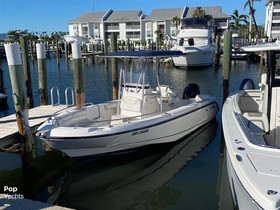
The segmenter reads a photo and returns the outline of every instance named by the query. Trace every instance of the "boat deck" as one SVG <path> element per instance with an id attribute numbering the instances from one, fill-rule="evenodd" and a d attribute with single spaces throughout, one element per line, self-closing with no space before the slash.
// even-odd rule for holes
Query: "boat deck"
<path id="1" fill-rule="evenodd" d="M 64 108 L 66 108 L 66 105 L 59 105 L 55 106 L 49 105 L 44 105 L 46 106 L 41 106 L 30 109 L 29 110 L 29 123 L 30 127 L 32 127 L 38 125 L 43 122 L 50 116 L 54 113 Z M 0 139 L 2 139 L 18 132 L 18 129 L 16 120 L 16 116 L 17 115 L 13 114 L 2 118 L 0 118 L 0 128 L 1 126 L 0 133 Z"/>

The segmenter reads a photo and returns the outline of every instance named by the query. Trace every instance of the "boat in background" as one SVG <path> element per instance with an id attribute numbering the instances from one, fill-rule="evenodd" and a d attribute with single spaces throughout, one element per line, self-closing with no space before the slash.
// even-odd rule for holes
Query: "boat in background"
<path id="1" fill-rule="evenodd" d="M 88 42 L 89 38 L 83 36 L 75 35 L 66 35 L 63 37 L 66 42 L 69 43 L 74 43 L 83 44 L 84 42 Z"/>
<path id="2" fill-rule="evenodd" d="M 280 147 L 280 68 L 279 64 L 280 50 L 280 41 L 272 43 L 242 47 L 243 51 L 251 52 L 266 51 L 268 59 L 267 62 L 268 67 L 267 72 L 262 74 L 259 89 L 251 89 L 243 88 L 233 95 L 227 98 L 223 106 L 222 115 L 222 121 L 224 137 L 226 145 L 226 158 L 230 185 L 233 199 L 235 206 L 239 209 L 264 209 L 268 210 L 273 209 L 280 209 Z"/>
<path id="3" fill-rule="evenodd" d="M 79 109 L 75 108 L 69 108 L 60 112 L 56 113 L 40 126 L 37 128 L 36 135 L 53 148 L 61 151 L 71 157 L 83 157 L 121 152 L 149 145 L 173 142 L 178 140 L 192 132 L 216 117 L 218 107 L 214 96 L 200 94 L 199 86 L 195 84 L 189 84 L 184 91 L 183 97 L 178 97 L 169 85 L 162 85 L 159 81 L 159 72 L 155 71 L 148 71 L 147 67 L 151 60 L 157 61 L 156 64 L 159 69 L 159 59 L 183 55 L 180 51 L 127 51 L 123 52 L 111 53 L 108 57 L 131 59 L 131 66 L 128 70 L 123 68 L 120 70 L 118 99 L 104 103 L 93 105 L 94 104 L 87 105 Z M 155 80 L 151 84 L 149 80 L 152 73 Z"/>
<path id="4" fill-rule="evenodd" d="M 240 51 L 241 47 L 244 46 L 248 45 L 247 39 L 244 37 L 240 36 L 237 34 L 232 34 L 232 54 L 231 58 L 234 60 L 246 60 L 248 57 L 248 53 L 247 53 Z"/>
<path id="5" fill-rule="evenodd" d="M 181 24 L 181 28 L 177 35 L 177 44 L 170 50 L 178 50 L 184 53 L 184 55 L 177 57 L 173 57 L 173 62 L 176 67 L 203 67 L 212 65 L 214 62 L 215 51 L 215 47 L 212 40 L 212 31 L 208 24 L 208 20 L 205 18 L 183 18 Z"/>

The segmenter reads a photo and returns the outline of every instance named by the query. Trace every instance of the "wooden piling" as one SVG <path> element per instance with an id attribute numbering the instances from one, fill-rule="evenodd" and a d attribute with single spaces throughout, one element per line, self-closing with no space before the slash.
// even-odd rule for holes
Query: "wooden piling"
<path id="1" fill-rule="evenodd" d="M 66 64 L 68 65 L 69 64 L 68 61 L 69 57 L 68 52 L 69 51 L 68 48 L 68 43 L 66 42 L 64 43 L 65 49 L 65 54 Z"/>
<path id="2" fill-rule="evenodd" d="M 25 131 L 29 131 L 28 119 L 24 118 L 29 115 L 28 114 L 27 104 L 26 93 L 24 86 L 24 71 L 23 71 L 21 55 L 20 50 L 20 45 L 17 43 L 12 43 L 4 45 L 8 64 L 13 94 L 14 107 L 16 112 L 16 118 L 18 129 L 18 131 L 20 135 L 20 137 L 24 137 L 26 133 Z"/>
<path id="3" fill-rule="evenodd" d="M 95 47 L 94 43 L 91 43 L 92 55 L 92 61 L 93 65 L 95 62 L 95 56 L 94 51 Z"/>
<path id="4" fill-rule="evenodd" d="M 113 100 L 116 100 L 118 97 L 118 68 L 116 58 L 111 58 L 112 70 L 112 94 Z M 111 34 L 110 41 L 111 39 L 111 52 L 117 52 L 117 35 L 115 34 Z"/>
<path id="5" fill-rule="evenodd" d="M 77 43 L 72 43 L 72 50 L 73 64 L 75 89 L 76 102 L 76 106 L 77 108 L 81 108 L 84 104 L 84 84 L 83 79 L 82 62 L 81 45 Z"/>
<path id="6" fill-rule="evenodd" d="M 219 66 L 220 60 L 220 36 L 218 35 L 216 36 L 215 45 L 215 57 L 214 64 L 215 62 L 215 67 Z"/>
<path id="7" fill-rule="evenodd" d="M 55 38 L 56 48 L 56 52 L 57 64 L 59 68 L 60 66 L 60 58 L 59 45 L 58 40 L 59 38 L 57 34 Z"/>
<path id="8" fill-rule="evenodd" d="M 126 51 L 130 51 L 131 49 L 130 43 L 130 39 L 128 38 L 126 42 Z"/>
<path id="9" fill-rule="evenodd" d="M 43 105 L 47 105 L 48 103 L 48 92 L 47 79 L 46 60 L 46 51 L 45 44 L 43 43 L 37 43 L 36 46 L 37 53 L 38 71 L 38 82 L 40 98 L 40 104 Z"/>
<path id="10" fill-rule="evenodd" d="M 232 47 L 232 32 L 230 31 L 226 31 L 224 34 L 224 42 L 223 59 L 223 102 L 225 101 L 228 96 L 229 79 L 231 67 L 231 63 Z"/>
<path id="11" fill-rule="evenodd" d="M 24 71 L 26 88 L 27 92 L 27 99 L 28 105 L 27 103 L 28 108 L 30 108 L 34 107 L 33 95 L 32 86 L 32 82 L 30 70 L 30 66 L 28 52 L 28 41 L 26 36 L 20 36 L 20 43 L 22 58 L 23 65 Z"/>

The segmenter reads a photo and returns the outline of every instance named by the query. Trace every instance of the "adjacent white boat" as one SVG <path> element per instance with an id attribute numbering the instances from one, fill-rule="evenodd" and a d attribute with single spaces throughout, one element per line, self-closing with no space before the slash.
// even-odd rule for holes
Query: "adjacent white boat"
<path id="1" fill-rule="evenodd" d="M 212 31 L 208 24 L 207 19 L 203 18 L 186 18 L 182 20 L 182 26 L 177 36 L 177 44 L 171 50 L 178 50 L 182 51 L 185 55 L 177 57 L 173 57 L 173 62 L 176 67 L 198 67 L 209 66 L 213 64 L 214 62 L 215 51 L 215 47 L 212 41 Z"/>
<path id="2" fill-rule="evenodd" d="M 223 106 L 222 115 L 222 122 L 226 147 L 226 155 L 229 178 L 232 194 L 235 205 L 239 209 L 264 209 L 268 210 L 273 209 L 280 209 L 280 120 L 280 86 L 279 67 L 274 66 L 275 57 L 279 57 L 280 43 L 268 43 L 270 44 L 256 45 L 247 47 L 243 47 L 243 50 L 252 52 L 257 51 L 268 51 L 268 72 L 262 75 L 260 85 L 260 89 L 240 90 L 238 93 L 227 98 Z"/>
<path id="3" fill-rule="evenodd" d="M 112 53 L 111 57 L 133 58 L 130 70 L 120 69 L 119 90 L 119 95 L 117 100 L 95 105 L 88 105 L 78 109 L 74 108 L 65 110 L 55 114 L 51 117 L 37 129 L 37 135 L 44 141 L 52 147 L 61 151 L 72 157 L 78 157 L 102 154 L 114 152 L 118 152 L 148 145 L 170 142 L 176 141 L 197 129 L 215 117 L 218 110 L 217 104 L 213 96 L 199 94 L 199 90 L 196 85 L 192 85 L 187 88 L 184 94 L 184 99 L 177 97 L 170 87 L 166 85 L 160 85 L 157 72 L 154 72 L 157 83 L 153 89 L 149 80 L 147 69 L 147 64 L 151 58 L 163 58 L 181 55 L 182 53 L 178 51 L 161 51 L 157 52 L 137 51 L 132 52 L 126 52 Z"/>

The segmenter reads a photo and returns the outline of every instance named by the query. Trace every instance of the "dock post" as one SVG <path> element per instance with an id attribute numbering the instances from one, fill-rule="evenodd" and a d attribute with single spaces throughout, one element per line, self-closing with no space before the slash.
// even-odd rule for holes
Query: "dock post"
<path id="1" fill-rule="evenodd" d="M 34 65 L 34 59 L 35 61 L 34 56 L 33 45 L 33 41 L 32 36 L 29 41 L 30 43 L 30 55 L 32 59 Z"/>
<path id="2" fill-rule="evenodd" d="M 43 43 L 37 43 L 36 46 L 37 53 L 38 71 L 38 83 L 40 98 L 40 104 L 43 105 L 48 105 L 48 91 L 47 80 L 46 61 L 46 51 L 45 44 Z"/>
<path id="3" fill-rule="evenodd" d="M 84 84 L 83 79 L 82 62 L 81 45 L 77 43 L 72 43 L 72 50 L 73 64 L 74 76 L 75 90 L 76 102 L 76 106 L 77 108 L 81 108 L 83 106 L 84 102 Z"/>
<path id="4" fill-rule="evenodd" d="M 220 36 L 218 35 L 216 36 L 215 49 L 215 57 L 214 64 L 215 62 L 215 67 L 219 66 L 220 60 Z"/>
<path id="5" fill-rule="evenodd" d="M 55 37 L 56 49 L 56 54 L 57 64 L 60 70 L 60 57 L 59 46 L 59 42 L 58 41 L 59 37 L 57 33 Z"/>
<path id="6" fill-rule="evenodd" d="M 25 135 L 30 131 L 29 127 L 28 118 L 28 112 L 27 105 L 26 92 L 24 86 L 24 71 L 23 71 L 21 55 L 20 50 L 20 45 L 17 43 L 12 43 L 4 45 L 8 64 L 13 94 L 13 98 L 14 106 L 16 114 L 16 118 L 18 129 L 18 131 L 20 135 L 20 139 L 26 140 L 25 139 Z"/>
<path id="7" fill-rule="evenodd" d="M 224 43 L 223 60 L 223 102 L 225 101 L 228 96 L 229 79 L 231 67 L 231 63 L 232 47 L 232 32 L 230 31 L 226 31 L 224 35 Z"/>
<path id="8" fill-rule="evenodd" d="M 107 41 L 109 41 L 104 38 L 104 44 L 103 42 L 104 51 L 104 55 L 106 56 L 108 54 L 107 47 Z M 106 57 L 104 58 L 105 66 L 106 68 L 108 65 L 108 60 Z"/>
<path id="9" fill-rule="evenodd" d="M 27 103 L 28 108 L 30 108 L 34 107 L 33 95 L 32 88 L 32 81 L 31 77 L 29 60 L 28 51 L 28 44 L 27 37 L 25 36 L 20 36 L 20 44 L 22 56 L 23 67 L 24 69 L 25 81 L 27 93 L 27 99 L 28 105 Z"/>
<path id="10" fill-rule="evenodd" d="M 68 47 L 68 43 L 66 42 L 64 42 L 65 50 L 65 54 L 66 64 L 68 67 L 69 63 L 69 57 L 68 50 L 69 52 Z"/>
<path id="11" fill-rule="evenodd" d="M 94 53 L 95 55 L 94 51 L 95 47 L 94 43 L 91 43 L 92 55 L 92 64 L 96 63 L 95 62 L 95 58 Z"/>
<path id="12" fill-rule="evenodd" d="M 113 100 L 116 100 L 118 97 L 118 68 L 116 58 L 111 58 L 112 70 L 112 94 Z M 111 34 L 111 38 L 110 36 L 111 42 L 111 52 L 117 52 L 117 35 L 115 34 Z"/>
<path id="13" fill-rule="evenodd" d="M 126 44 L 126 51 L 130 51 L 131 49 L 130 43 L 130 39 L 128 38 L 127 37 Z"/>

